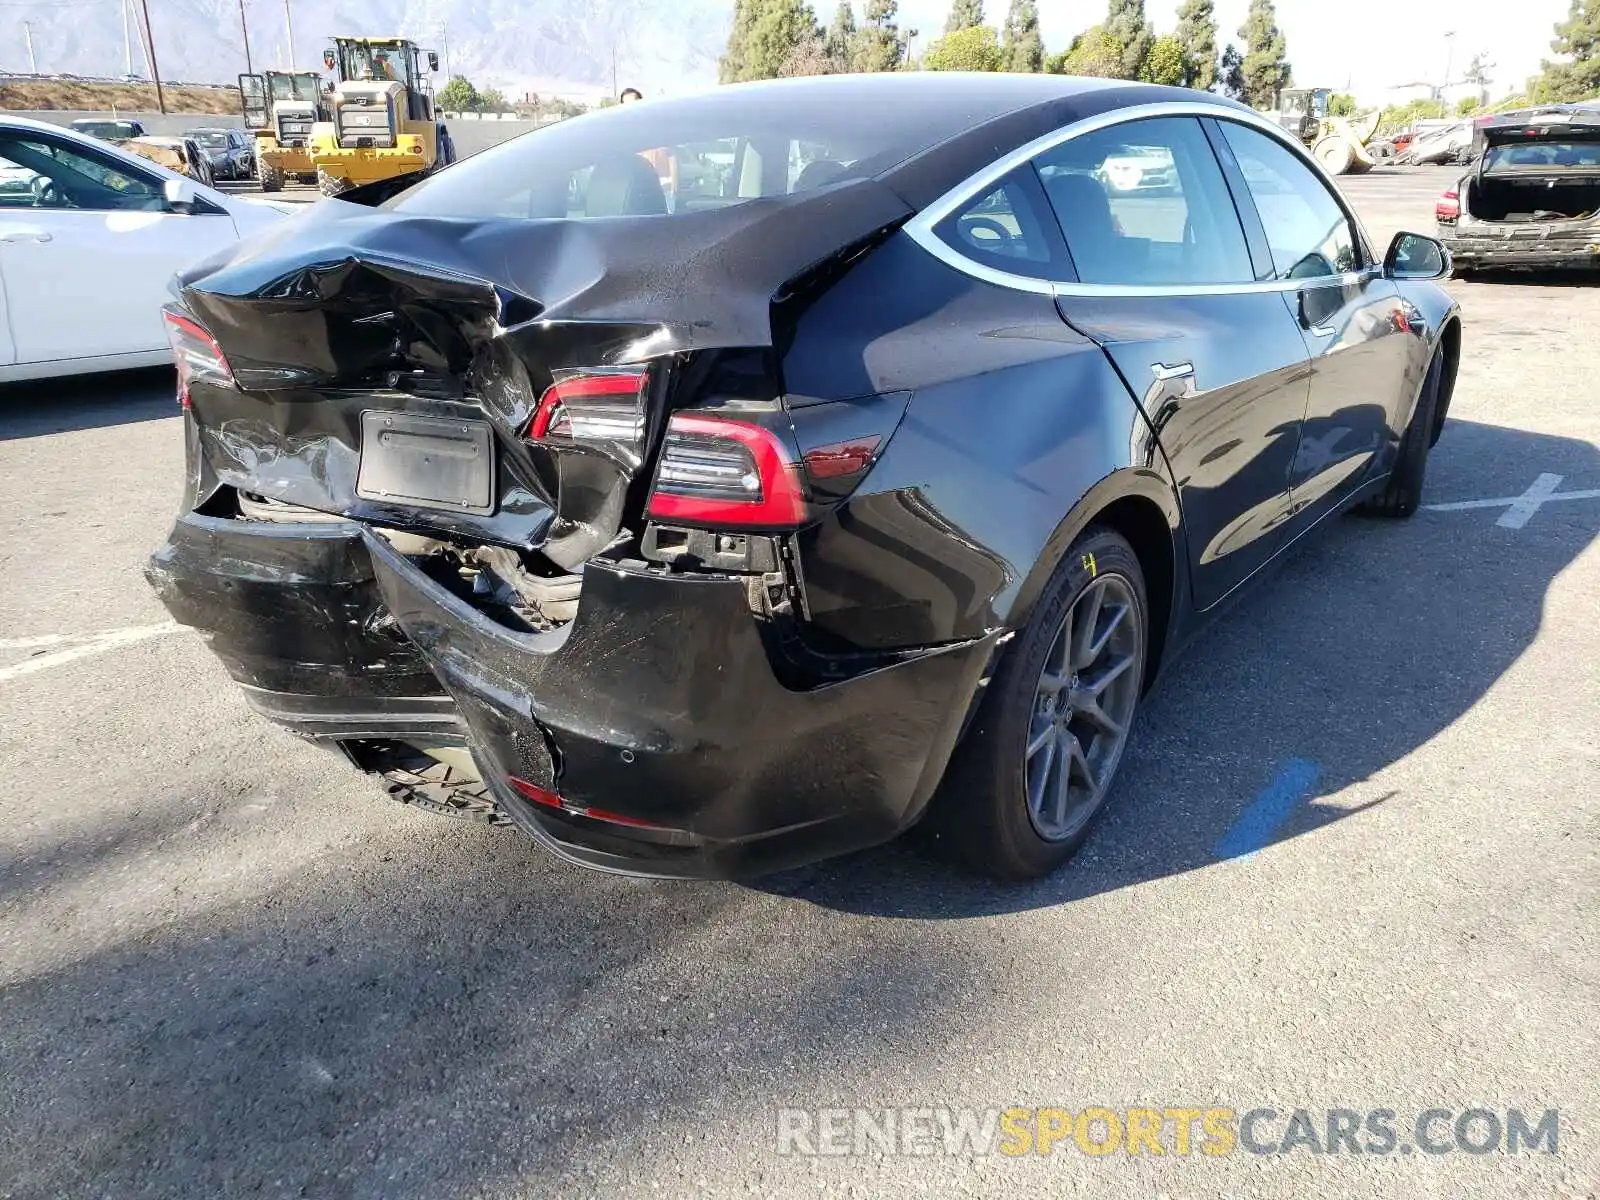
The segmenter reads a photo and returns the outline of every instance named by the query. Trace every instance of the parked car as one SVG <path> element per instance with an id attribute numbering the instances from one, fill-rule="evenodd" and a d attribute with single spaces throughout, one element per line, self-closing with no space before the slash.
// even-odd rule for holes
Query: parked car
<path id="1" fill-rule="evenodd" d="M 185 175 L 208 187 L 214 187 L 215 181 L 208 158 L 194 138 L 150 135 L 145 135 L 118 144 L 123 150 L 144 157 L 173 172 Z"/>
<path id="2" fill-rule="evenodd" d="M 214 179 L 247 180 L 254 178 L 253 140 L 242 129 L 202 128 L 188 131 L 187 136 L 195 141 L 207 159 Z"/>
<path id="3" fill-rule="evenodd" d="M 1396 155 L 1395 162 L 1402 165 L 1446 164 L 1464 162 L 1471 149 L 1474 132 L 1474 122 L 1468 119 L 1445 121 L 1426 120 L 1418 122 L 1415 131 L 1403 150 Z"/>
<path id="4" fill-rule="evenodd" d="M 1476 133 L 1480 150 L 1471 170 L 1444 191 L 1436 204 L 1437 235 L 1450 251 L 1460 272 L 1502 268 L 1600 268 L 1600 108 L 1566 105 L 1505 114 L 1481 125 Z"/>
<path id="5" fill-rule="evenodd" d="M 0 113 L 0 377 L 0 381 L 147 366 L 171 361 L 160 310 L 177 269 L 234 243 L 241 236 L 279 222 L 291 208 L 253 199 L 228 197 L 146 159 L 77 132 Z"/>
<path id="6" fill-rule="evenodd" d="M 1435 240 L 1406 232 L 1381 253 L 1298 140 L 1247 108 L 1207 93 L 1049 75 L 928 73 L 793 78 L 608 109 L 531 132 L 430 176 L 323 203 L 289 228 L 185 272 L 167 317 L 186 402 L 187 490 L 176 525 L 147 573 L 174 618 L 201 631 L 257 711 L 385 777 L 390 795 L 463 816 L 512 821 L 555 853 L 592 867 L 656 875 L 750 875 L 885 840 L 926 816 L 983 872 L 1032 878 L 1064 863 L 1106 801 L 1143 693 L 1186 636 L 1296 541 L 1352 506 L 1399 518 L 1414 512 L 1453 389 L 1462 336 L 1456 306 L 1433 282 L 1449 265 Z M 671 212 L 646 151 L 678 151 L 722 140 L 737 166 Z M 1171 195 L 1111 194 L 1095 174 L 1132 144 L 1161 151 L 1178 179 Z"/>
<path id="7" fill-rule="evenodd" d="M 133 138 L 144 137 L 145 129 L 141 122 L 134 120 L 95 118 L 85 118 L 73 121 L 69 127 L 75 132 L 115 144 L 121 143 Z"/>

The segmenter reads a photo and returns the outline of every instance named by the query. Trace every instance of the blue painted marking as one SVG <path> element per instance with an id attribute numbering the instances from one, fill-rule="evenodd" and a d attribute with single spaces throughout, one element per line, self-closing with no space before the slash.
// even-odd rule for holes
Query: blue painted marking
<path id="1" fill-rule="evenodd" d="M 1213 852 L 1218 859 L 1238 858 L 1248 860 L 1268 844 L 1276 830 L 1285 822 L 1297 805 L 1309 795 L 1319 776 L 1319 767 L 1314 761 L 1293 758 L 1285 763 L 1276 776 L 1241 814 L 1218 842 Z"/>

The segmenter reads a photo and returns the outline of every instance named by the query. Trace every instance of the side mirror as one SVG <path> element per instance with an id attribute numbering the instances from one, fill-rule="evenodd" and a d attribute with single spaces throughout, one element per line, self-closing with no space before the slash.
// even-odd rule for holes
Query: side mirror
<path id="1" fill-rule="evenodd" d="M 335 52 L 331 49 L 325 49 L 323 53 L 323 61 L 326 69 L 332 71 L 335 66 Z"/>
<path id="2" fill-rule="evenodd" d="M 192 181 L 186 178 L 175 178 L 165 181 L 163 191 L 168 211 L 185 215 L 191 214 L 199 198 L 197 190 Z"/>
<path id="3" fill-rule="evenodd" d="M 1396 234 L 1387 251 L 1384 262 L 1384 274 L 1391 279 L 1439 279 L 1448 275 L 1452 267 L 1451 256 L 1443 244 L 1435 239 L 1413 233 L 1403 232 Z"/>
<path id="4" fill-rule="evenodd" d="M 430 72 L 438 72 L 440 64 L 437 52 L 428 51 L 428 61 Z"/>

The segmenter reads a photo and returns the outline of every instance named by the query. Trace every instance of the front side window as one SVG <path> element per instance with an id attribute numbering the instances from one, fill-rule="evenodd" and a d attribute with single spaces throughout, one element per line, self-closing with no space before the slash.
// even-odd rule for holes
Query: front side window
<path id="1" fill-rule="evenodd" d="M 1283 279 L 1322 278 L 1355 270 L 1361 265 L 1355 235 L 1347 214 L 1327 187 L 1298 156 L 1271 136 L 1231 121 L 1218 122 L 1241 170 L 1263 224 L 1278 277 Z"/>
<path id="2" fill-rule="evenodd" d="M 111 160 L 83 149 L 14 134 L 0 134 L 0 165 L 16 196 L 8 194 L 7 201 L 20 198 L 21 185 L 25 178 L 30 207 L 98 210 L 165 211 L 166 205 L 162 185 Z"/>
<path id="3" fill-rule="evenodd" d="M 1033 161 L 1067 242 L 1080 280 L 1085 283 L 1147 286 L 1246 283 L 1254 278 L 1244 234 L 1223 176 L 1199 123 L 1192 118 L 1178 117 L 1133 121 L 1074 138 L 1040 155 Z"/>

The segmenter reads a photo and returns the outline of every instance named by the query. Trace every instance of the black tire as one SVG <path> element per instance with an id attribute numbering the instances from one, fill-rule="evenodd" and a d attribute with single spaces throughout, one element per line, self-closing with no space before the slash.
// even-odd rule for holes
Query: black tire
<path id="1" fill-rule="evenodd" d="M 350 189 L 350 183 L 343 178 L 332 175 L 324 169 L 319 167 L 317 171 L 317 186 L 322 195 L 329 197 L 335 197 Z"/>
<path id="2" fill-rule="evenodd" d="M 1440 399 L 1444 369 L 1443 350 L 1439 347 L 1431 360 L 1411 418 L 1402 437 L 1395 464 L 1383 491 L 1363 502 L 1358 510 L 1367 515 L 1398 519 L 1409 518 L 1420 505 L 1429 450 L 1436 438 L 1435 417 Z"/>
<path id="3" fill-rule="evenodd" d="M 258 179 L 263 193 L 274 193 L 280 191 L 283 185 L 283 175 L 280 170 L 264 162 L 258 162 Z"/>
<path id="4" fill-rule="evenodd" d="M 1037 602 L 1027 624 L 998 668 L 970 730 L 957 750 L 931 812 L 928 833 L 978 872 L 1003 881 L 1024 881 L 1047 875 L 1065 864 L 1080 847 L 1104 808 L 1127 735 L 1119 739 L 1086 816 L 1065 835 L 1051 841 L 1040 833 L 1029 811 L 1026 744 L 1037 715 L 1041 674 L 1068 614 L 1093 584 L 1112 575 L 1133 599 L 1131 617 L 1137 632 L 1137 660 L 1128 670 L 1133 706 L 1142 687 L 1149 636 L 1149 611 L 1142 570 L 1133 549 L 1118 533 L 1104 527 L 1091 527 L 1069 549 Z M 1129 706 L 1123 728 L 1131 724 L 1134 709 Z"/>

